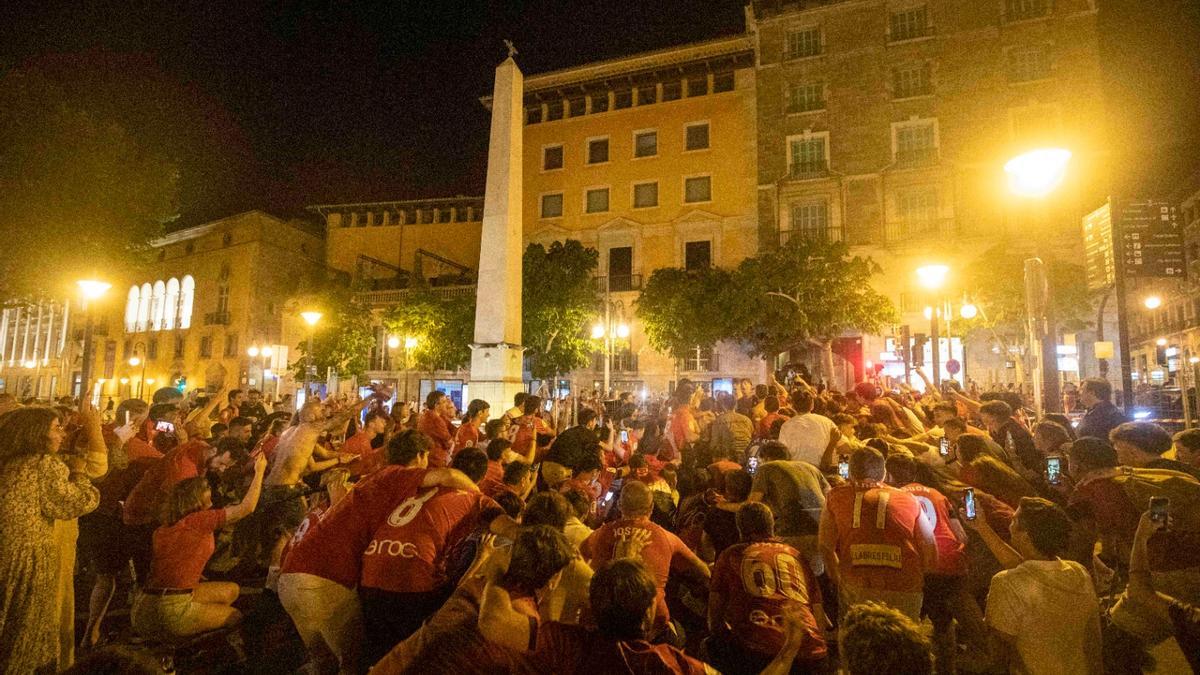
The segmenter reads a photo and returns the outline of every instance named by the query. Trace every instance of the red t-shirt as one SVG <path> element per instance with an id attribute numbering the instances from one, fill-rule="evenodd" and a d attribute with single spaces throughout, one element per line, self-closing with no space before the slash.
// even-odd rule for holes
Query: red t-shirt
<path id="1" fill-rule="evenodd" d="M 909 493 L 875 482 L 851 481 L 828 492 L 826 507 L 833 516 L 837 530 L 836 550 L 839 558 L 839 571 L 843 579 L 857 586 L 903 592 L 920 592 L 923 587 L 924 570 L 919 541 L 920 534 L 918 522 L 922 512 L 920 503 Z"/>
<path id="2" fill-rule="evenodd" d="M 936 567 L 929 571 L 933 573 L 956 576 L 966 574 L 967 564 L 965 553 L 965 544 L 959 541 L 950 525 L 951 510 L 949 500 L 936 489 L 917 483 L 911 483 L 900 488 L 916 497 L 925 516 L 932 526 L 938 550 L 938 559 Z"/>
<path id="3" fill-rule="evenodd" d="M 649 531 L 650 540 L 641 551 L 640 557 L 655 576 L 657 587 L 655 626 L 664 627 L 670 618 L 665 598 L 665 587 L 672 568 L 681 569 L 689 560 L 702 565 L 697 557 L 678 536 L 650 521 L 648 517 L 644 517 L 628 518 L 607 523 L 590 535 L 580 544 L 580 551 L 593 567 L 597 568 L 615 557 L 617 547 L 639 530 Z"/>
<path id="4" fill-rule="evenodd" d="M 602 493 L 603 484 L 600 482 L 585 481 L 577 478 L 570 478 L 563 482 L 559 487 L 559 492 L 564 493 L 574 490 L 581 491 L 591 497 L 593 501 L 599 499 Z M 602 471 L 601 476 L 605 475 Z"/>
<path id="5" fill-rule="evenodd" d="M 668 443 L 660 443 L 657 454 L 663 461 L 669 462 L 675 458 L 676 452 L 686 447 L 688 443 L 688 436 L 696 431 L 696 421 L 690 405 L 680 405 L 673 410 L 669 425 L 669 433 L 674 445 L 673 450 Z"/>
<path id="6" fill-rule="evenodd" d="M 553 435 L 553 431 L 546 422 L 536 415 L 527 415 L 517 419 L 514 425 L 518 428 L 513 441 L 512 450 L 521 455 L 526 455 L 530 444 L 537 435 Z M 535 461 L 541 461 L 549 447 L 549 443 L 544 445 L 538 444 L 535 454 Z"/>
<path id="7" fill-rule="evenodd" d="M 429 450 L 429 467 L 434 468 L 445 467 L 449 465 L 451 448 L 453 443 L 453 438 L 449 421 L 435 410 L 426 410 L 419 418 L 417 429 L 428 436 L 433 441 Z"/>
<path id="8" fill-rule="evenodd" d="M 360 458 L 346 466 L 351 472 L 351 476 L 361 476 L 376 470 L 385 463 L 382 450 L 371 447 L 371 441 L 374 435 L 367 431 L 363 430 L 350 437 L 341 447 L 341 452 L 352 453 Z"/>
<path id="9" fill-rule="evenodd" d="M 147 470 L 125 500 L 123 516 L 125 524 L 138 525 L 150 523 L 158 518 L 162 504 L 176 484 L 185 479 L 202 475 L 205 469 L 206 456 L 210 446 L 202 440 L 194 439 L 173 449 L 159 461 Z"/>
<path id="10" fill-rule="evenodd" d="M 441 487 L 421 489 L 413 496 L 399 503 L 376 529 L 362 556 L 361 586 L 401 593 L 425 592 L 437 589 L 447 582 L 445 571 L 445 553 L 476 527 L 503 513 L 502 509 L 489 497 L 479 493 Z"/>
<path id="11" fill-rule="evenodd" d="M 321 499 L 308 511 L 304 519 L 294 532 L 282 551 L 280 557 L 281 561 L 286 559 L 294 545 L 298 544 L 314 526 L 318 524 L 328 510 L 330 506 L 327 499 Z"/>
<path id="12" fill-rule="evenodd" d="M 769 413 L 759 421 L 757 429 L 758 436 L 761 438 L 770 438 L 771 432 L 771 428 L 776 420 L 786 420 L 787 418 L 777 412 Z"/>
<path id="13" fill-rule="evenodd" d="M 490 480 L 496 482 L 502 482 L 504 472 L 504 468 L 498 460 L 489 460 L 485 474 L 480 483 L 482 486 L 482 482 Z"/>
<path id="14" fill-rule="evenodd" d="M 467 447 L 479 446 L 480 433 L 478 427 L 468 422 L 464 422 L 458 429 L 454 438 L 454 445 L 455 451 Z"/>
<path id="15" fill-rule="evenodd" d="M 539 627 L 533 658 L 537 665 L 537 671 L 565 675 L 579 672 L 594 673 L 645 673 L 689 675 L 703 675 L 711 671 L 703 663 L 685 654 L 677 648 L 663 644 L 651 644 L 643 640 L 615 641 L 605 639 L 596 632 L 580 626 L 548 621 Z"/>
<path id="16" fill-rule="evenodd" d="M 708 470 L 710 478 L 710 487 L 722 492 L 724 491 L 725 483 L 725 475 L 730 472 L 742 469 L 741 465 L 727 459 L 721 459 L 709 465 Z"/>
<path id="17" fill-rule="evenodd" d="M 1094 520 L 1097 531 L 1126 540 L 1131 540 L 1139 522 L 1141 510 L 1133 504 L 1124 488 L 1108 478 L 1098 478 L 1078 484 L 1068 499 L 1069 511 L 1075 518 L 1090 518 Z"/>
<path id="18" fill-rule="evenodd" d="M 384 468 L 359 481 L 343 499 L 326 511 L 318 521 L 310 526 L 298 541 L 294 537 L 289 553 L 282 561 L 281 573 L 306 573 L 334 581 L 348 588 L 356 588 L 361 574 L 362 554 L 371 540 L 373 533 L 397 505 L 416 494 L 427 472 L 423 469 L 407 468 L 393 465 Z"/>
<path id="19" fill-rule="evenodd" d="M 173 525 L 161 527 L 154 531 L 152 542 L 153 558 L 146 587 L 156 589 L 192 589 L 198 585 L 205 566 L 215 550 L 214 531 L 225 523 L 226 514 L 224 509 L 209 509 L 190 514 Z"/>
<path id="20" fill-rule="evenodd" d="M 781 650 L 785 641 L 782 616 L 789 607 L 797 607 L 801 613 L 808 637 L 797 659 L 803 661 L 822 658 L 826 652 L 826 646 L 810 606 L 821 602 L 820 590 L 803 555 L 778 539 L 732 545 L 722 552 L 715 566 L 711 586 L 712 591 L 720 593 L 726 600 L 723 621 L 729 625 L 733 635 L 748 649 L 771 658 Z"/>
<path id="21" fill-rule="evenodd" d="M 129 465 L 122 469 L 110 468 L 109 472 L 96 486 L 100 495 L 100 502 L 96 512 L 119 516 L 122 510 L 121 503 L 130 493 L 148 469 L 162 459 L 163 455 L 155 448 L 140 438 L 132 437 L 124 445 L 124 450 L 129 460 Z M 120 440 L 112 431 L 114 425 L 108 424 L 101 428 L 107 445 L 111 446 L 120 445 Z"/>

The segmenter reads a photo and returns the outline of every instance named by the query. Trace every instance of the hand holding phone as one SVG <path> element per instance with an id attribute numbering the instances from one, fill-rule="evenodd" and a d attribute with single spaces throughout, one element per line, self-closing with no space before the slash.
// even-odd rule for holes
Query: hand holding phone
<path id="1" fill-rule="evenodd" d="M 964 513 L 966 520 L 976 520 L 976 503 L 975 499 L 974 488 L 969 487 L 965 489 L 964 502 Z"/>
<path id="2" fill-rule="evenodd" d="M 943 457 L 947 457 L 949 454 L 949 448 L 950 444 L 949 439 L 943 436 L 939 442 L 939 454 Z"/>
<path id="3" fill-rule="evenodd" d="M 1046 474 L 1048 485 L 1056 486 L 1061 484 L 1061 457 L 1051 457 L 1046 458 Z"/>
<path id="4" fill-rule="evenodd" d="M 1157 525 L 1157 529 L 1164 530 L 1168 528 L 1169 510 L 1170 501 L 1168 497 L 1152 497 L 1149 501 L 1150 520 Z"/>
<path id="5" fill-rule="evenodd" d="M 747 471 L 753 476 L 756 472 L 758 467 L 759 459 L 756 455 L 755 457 L 750 457 L 747 461 Z"/>
<path id="6" fill-rule="evenodd" d="M 850 476 L 848 456 L 843 454 L 839 457 L 838 472 L 839 476 L 844 480 L 849 480 Z"/>

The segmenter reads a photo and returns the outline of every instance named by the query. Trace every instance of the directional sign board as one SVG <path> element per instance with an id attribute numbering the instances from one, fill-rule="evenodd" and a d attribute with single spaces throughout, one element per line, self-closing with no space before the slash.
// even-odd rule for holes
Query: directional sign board
<path id="1" fill-rule="evenodd" d="M 1152 200 L 1135 201 L 1131 200 L 1119 203 L 1119 223 L 1120 241 L 1117 255 L 1121 256 L 1125 272 L 1131 277 L 1159 277 L 1184 279 L 1185 275 L 1185 252 L 1183 232 L 1175 207 L 1167 202 Z"/>
<path id="2" fill-rule="evenodd" d="M 1112 233 L 1111 205 L 1107 202 L 1099 208 L 1083 217 L 1082 221 L 1085 250 L 1087 283 L 1090 290 L 1104 289 L 1112 285 L 1115 279 Z"/>

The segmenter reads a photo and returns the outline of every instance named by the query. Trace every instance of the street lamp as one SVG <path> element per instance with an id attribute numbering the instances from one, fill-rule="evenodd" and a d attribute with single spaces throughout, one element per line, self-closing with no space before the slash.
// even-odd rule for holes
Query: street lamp
<path id="1" fill-rule="evenodd" d="M 265 393 L 265 383 L 269 370 L 267 366 L 268 360 L 272 355 L 273 351 L 271 347 L 265 345 L 260 348 L 257 344 L 252 344 L 247 350 L 247 354 L 252 361 L 261 358 L 259 363 L 260 369 L 260 376 L 259 389 Z"/>
<path id="2" fill-rule="evenodd" d="M 606 302 L 605 309 L 605 321 L 601 323 L 596 323 L 592 328 L 591 334 L 593 339 L 604 339 L 604 366 L 603 371 L 604 395 L 608 397 L 610 388 L 613 348 L 613 337 L 620 339 L 627 339 L 630 334 L 630 327 L 624 322 L 623 309 L 623 303 L 618 302 Z M 611 311 L 615 306 L 619 311 L 616 317 Z"/>
<path id="3" fill-rule="evenodd" d="M 101 280 L 85 279 L 76 282 L 84 299 L 82 304 L 86 317 L 83 345 L 83 358 L 81 368 L 80 401 L 84 400 L 90 390 L 90 381 L 93 364 L 93 347 L 94 317 L 88 304 L 101 298 L 112 285 Z"/>
<path id="4" fill-rule="evenodd" d="M 1150 310 L 1158 309 L 1162 304 L 1162 298 L 1156 295 L 1147 296 L 1143 301 L 1145 307 Z"/>
<path id="5" fill-rule="evenodd" d="M 146 348 L 145 343 L 139 341 L 133 345 L 134 355 L 127 361 L 131 367 L 136 367 L 141 366 L 141 375 L 139 380 L 138 395 L 139 399 L 143 398 L 144 385 L 146 384 L 145 376 L 146 368 Z M 140 347 L 143 356 L 140 358 L 136 355 Z"/>
<path id="6" fill-rule="evenodd" d="M 418 345 L 418 338 L 413 336 L 406 336 L 402 339 L 396 335 L 390 335 L 387 339 L 386 343 L 390 354 L 390 350 L 394 350 L 403 346 L 403 361 L 402 363 L 404 376 L 404 401 L 408 404 L 409 384 L 409 352 Z"/>
<path id="7" fill-rule="evenodd" d="M 919 284 L 932 292 L 936 295 L 944 285 L 950 268 L 942 264 L 931 264 L 919 267 L 916 271 Z M 930 334 L 931 343 L 933 384 L 935 388 L 940 387 L 941 379 L 940 343 L 938 313 L 933 307 L 927 307 L 926 314 L 931 323 Z"/>
<path id="8" fill-rule="evenodd" d="M 1010 191 L 1019 196 L 1034 198 L 1046 197 L 1064 182 L 1067 166 L 1073 154 L 1069 150 L 1061 148 L 1042 148 L 1023 153 L 1005 163 L 1004 170 L 1008 176 Z"/>
<path id="9" fill-rule="evenodd" d="M 309 326 L 308 346 L 307 355 L 305 366 L 304 391 L 305 402 L 307 402 L 309 394 L 311 378 L 314 368 L 313 363 L 314 353 L 314 342 L 315 326 L 319 322 L 323 315 L 320 311 L 310 310 L 301 313 L 301 317 Z"/>

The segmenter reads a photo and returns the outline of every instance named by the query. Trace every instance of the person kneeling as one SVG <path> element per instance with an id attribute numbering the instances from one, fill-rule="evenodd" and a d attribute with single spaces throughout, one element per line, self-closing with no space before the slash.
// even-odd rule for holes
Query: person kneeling
<path id="1" fill-rule="evenodd" d="M 241 503 L 221 509 L 212 509 L 212 497 L 208 482 L 203 476 L 187 479 L 174 486 L 167 505 L 166 524 L 154 531 L 151 570 L 146 584 L 136 595 L 131 618 L 134 629 L 143 636 L 166 640 L 177 639 L 236 624 L 241 620 L 241 613 L 231 606 L 239 594 L 238 584 L 228 582 L 200 582 L 201 575 L 215 548 L 214 531 L 252 513 L 257 506 L 266 465 L 266 458 L 261 456 L 255 460 L 253 481 Z"/>

